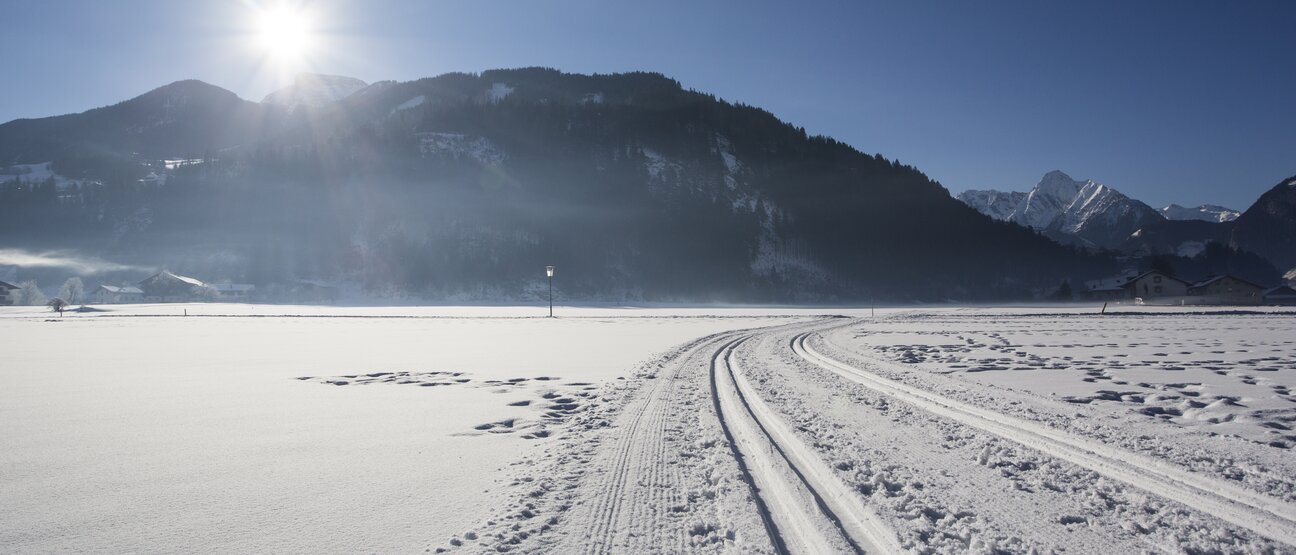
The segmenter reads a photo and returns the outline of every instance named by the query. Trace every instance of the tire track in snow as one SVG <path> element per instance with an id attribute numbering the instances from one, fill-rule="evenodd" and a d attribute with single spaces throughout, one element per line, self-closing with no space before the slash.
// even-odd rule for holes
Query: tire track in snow
<path id="1" fill-rule="evenodd" d="M 734 351 L 747 337 L 722 345 L 714 355 L 711 366 L 712 391 L 721 425 L 748 483 L 753 487 L 758 508 L 776 549 L 785 552 L 824 553 L 848 551 L 875 553 L 896 553 L 901 551 L 896 534 L 868 507 L 854 490 L 839 480 L 813 449 L 796 437 L 788 426 L 756 393 L 733 358 Z"/>
<path id="2" fill-rule="evenodd" d="M 792 350 L 803 358 L 849 380 L 921 409 L 959 422 L 1055 457 L 1065 460 L 1162 497 L 1168 498 L 1285 544 L 1296 546 L 1296 506 L 1216 479 L 1187 471 L 1174 465 L 1101 444 L 1043 425 L 964 403 L 872 373 L 821 354 L 807 344 L 810 332 L 796 335 L 791 342 Z M 900 365 L 866 356 L 872 363 L 903 369 Z"/>

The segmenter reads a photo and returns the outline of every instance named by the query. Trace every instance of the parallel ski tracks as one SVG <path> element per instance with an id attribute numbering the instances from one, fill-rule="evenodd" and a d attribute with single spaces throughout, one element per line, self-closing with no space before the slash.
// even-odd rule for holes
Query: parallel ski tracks
<path id="1" fill-rule="evenodd" d="M 965 403 L 890 379 L 824 355 L 806 343 L 813 331 L 795 335 L 790 346 L 801 357 L 853 382 L 931 413 L 951 419 L 1021 445 L 1078 465 L 1102 475 L 1183 504 L 1287 545 L 1296 546 L 1296 506 L 1237 486 L 1212 477 L 1191 472 L 1175 465 L 1102 444 L 1040 424 Z M 871 363 L 905 369 L 899 364 L 870 358 Z"/>
<path id="2" fill-rule="evenodd" d="M 712 393 L 721 424 L 748 483 L 752 486 L 757 505 L 775 548 L 781 552 L 804 553 L 833 553 L 847 551 L 874 553 L 897 553 L 901 551 L 896 534 L 868 507 L 854 490 L 842 482 L 812 448 L 799 439 L 785 422 L 759 397 L 734 359 L 734 350 L 751 335 L 722 345 L 714 354 L 711 366 Z"/>
<path id="3" fill-rule="evenodd" d="M 613 437 L 609 453 L 596 464 L 606 469 L 597 482 L 595 500 L 588 508 L 591 527 L 574 551 L 589 553 L 688 551 L 684 538 L 665 537 L 653 529 L 663 508 L 679 503 L 679 472 L 668 461 L 668 412 L 673 409 L 682 369 L 699 363 L 699 356 L 709 356 L 710 396 L 723 433 L 774 550 L 779 553 L 838 553 L 843 552 L 900 553 L 897 534 L 866 506 L 862 497 L 840 480 L 814 450 L 795 436 L 790 428 L 756 393 L 732 355 L 739 345 L 763 332 L 737 331 L 701 338 L 685 348 L 680 356 L 663 367 L 648 390 L 628 405 L 620 418 L 622 431 Z"/>
<path id="4" fill-rule="evenodd" d="M 666 545 L 667 538 L 660 537 L 656 517 L 663 508 L 681 502 L 678 470 L 667 461 L 667 414 L 675 393 L 677 373 L 708 346 L 724 342 L 730 334 L 717 334 L 696 340 L 683 348 L 683 352 L 659 371 L 646 394 L 639 396 L 628 405 L 623 414 L 622 433 L 616 434 L 611 454 L 600 466 L 608 468 L 597 489 L 598 493 L 591 511 L 592 526 L 578 551 L 589 554 L 631 551 L 684 551 L 686 546 L 682 538 L 673 538 L 675 545 Z"/>

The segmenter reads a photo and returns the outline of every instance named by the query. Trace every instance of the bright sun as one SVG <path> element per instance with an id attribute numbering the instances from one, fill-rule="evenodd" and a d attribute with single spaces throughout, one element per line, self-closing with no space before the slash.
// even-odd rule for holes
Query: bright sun
<path id="1" fill-rule="evenodd" d="M 312 38 L 308 19 L 305 13 L 286 6 L 279 6 L 264 10 L 259 15 L 258 27 L 261 44 L 270 56 L 282 62 L 301 61 L 312 49 Z"/>

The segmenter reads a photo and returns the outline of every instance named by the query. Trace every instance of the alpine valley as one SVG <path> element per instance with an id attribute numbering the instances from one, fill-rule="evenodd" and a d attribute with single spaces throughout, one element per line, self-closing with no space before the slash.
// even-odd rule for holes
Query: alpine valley
<path id="1" fill-rule="evenodd" d="M 74 114 L 0 124 L 0 248 L 82 253 L 134 268 L 155 268 L 251 283 L 270 295 L 301 282 L 330 282 L 370 296 L 442 300 L 533 299 L 542 294 L 544 265 L 561 267 L 560 299 L 621 301 L 828 302 L 1030 299 L 1045 295 L 1063 281 L 1104 277 L 1168 252 L 1204 270 L 1225 268 L 1251 250 L 1285 269 L 1293 267 L 1293 181 L 1278 186 L 1240 216 L 1210 207 L 1158 211 L 1102 185 L 1051 172 L 1029 193 L 966 192 L 957 199 L 918 169 L 803 130 L 758 108 L 727 102 L 655 73 L 583 75 L 531 67 L 370 84 L 344 77 L 307 75 L 258 103 L 202 81 L 178 81 L 117 104 Z M 1251 279 L 1276 280 L 1275 268 L 1262 262 Z"/>

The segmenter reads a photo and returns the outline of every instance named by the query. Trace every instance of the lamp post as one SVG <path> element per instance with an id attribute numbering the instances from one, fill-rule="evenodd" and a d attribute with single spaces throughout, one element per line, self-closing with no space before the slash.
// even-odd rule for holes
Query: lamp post
<path id="1" fill-rule="evenodd" d="M 554 266 L 550 265 L 546 267 L 546 272 L 549 282 L 549 317 L 553 318 L 553 284 Z"/>

